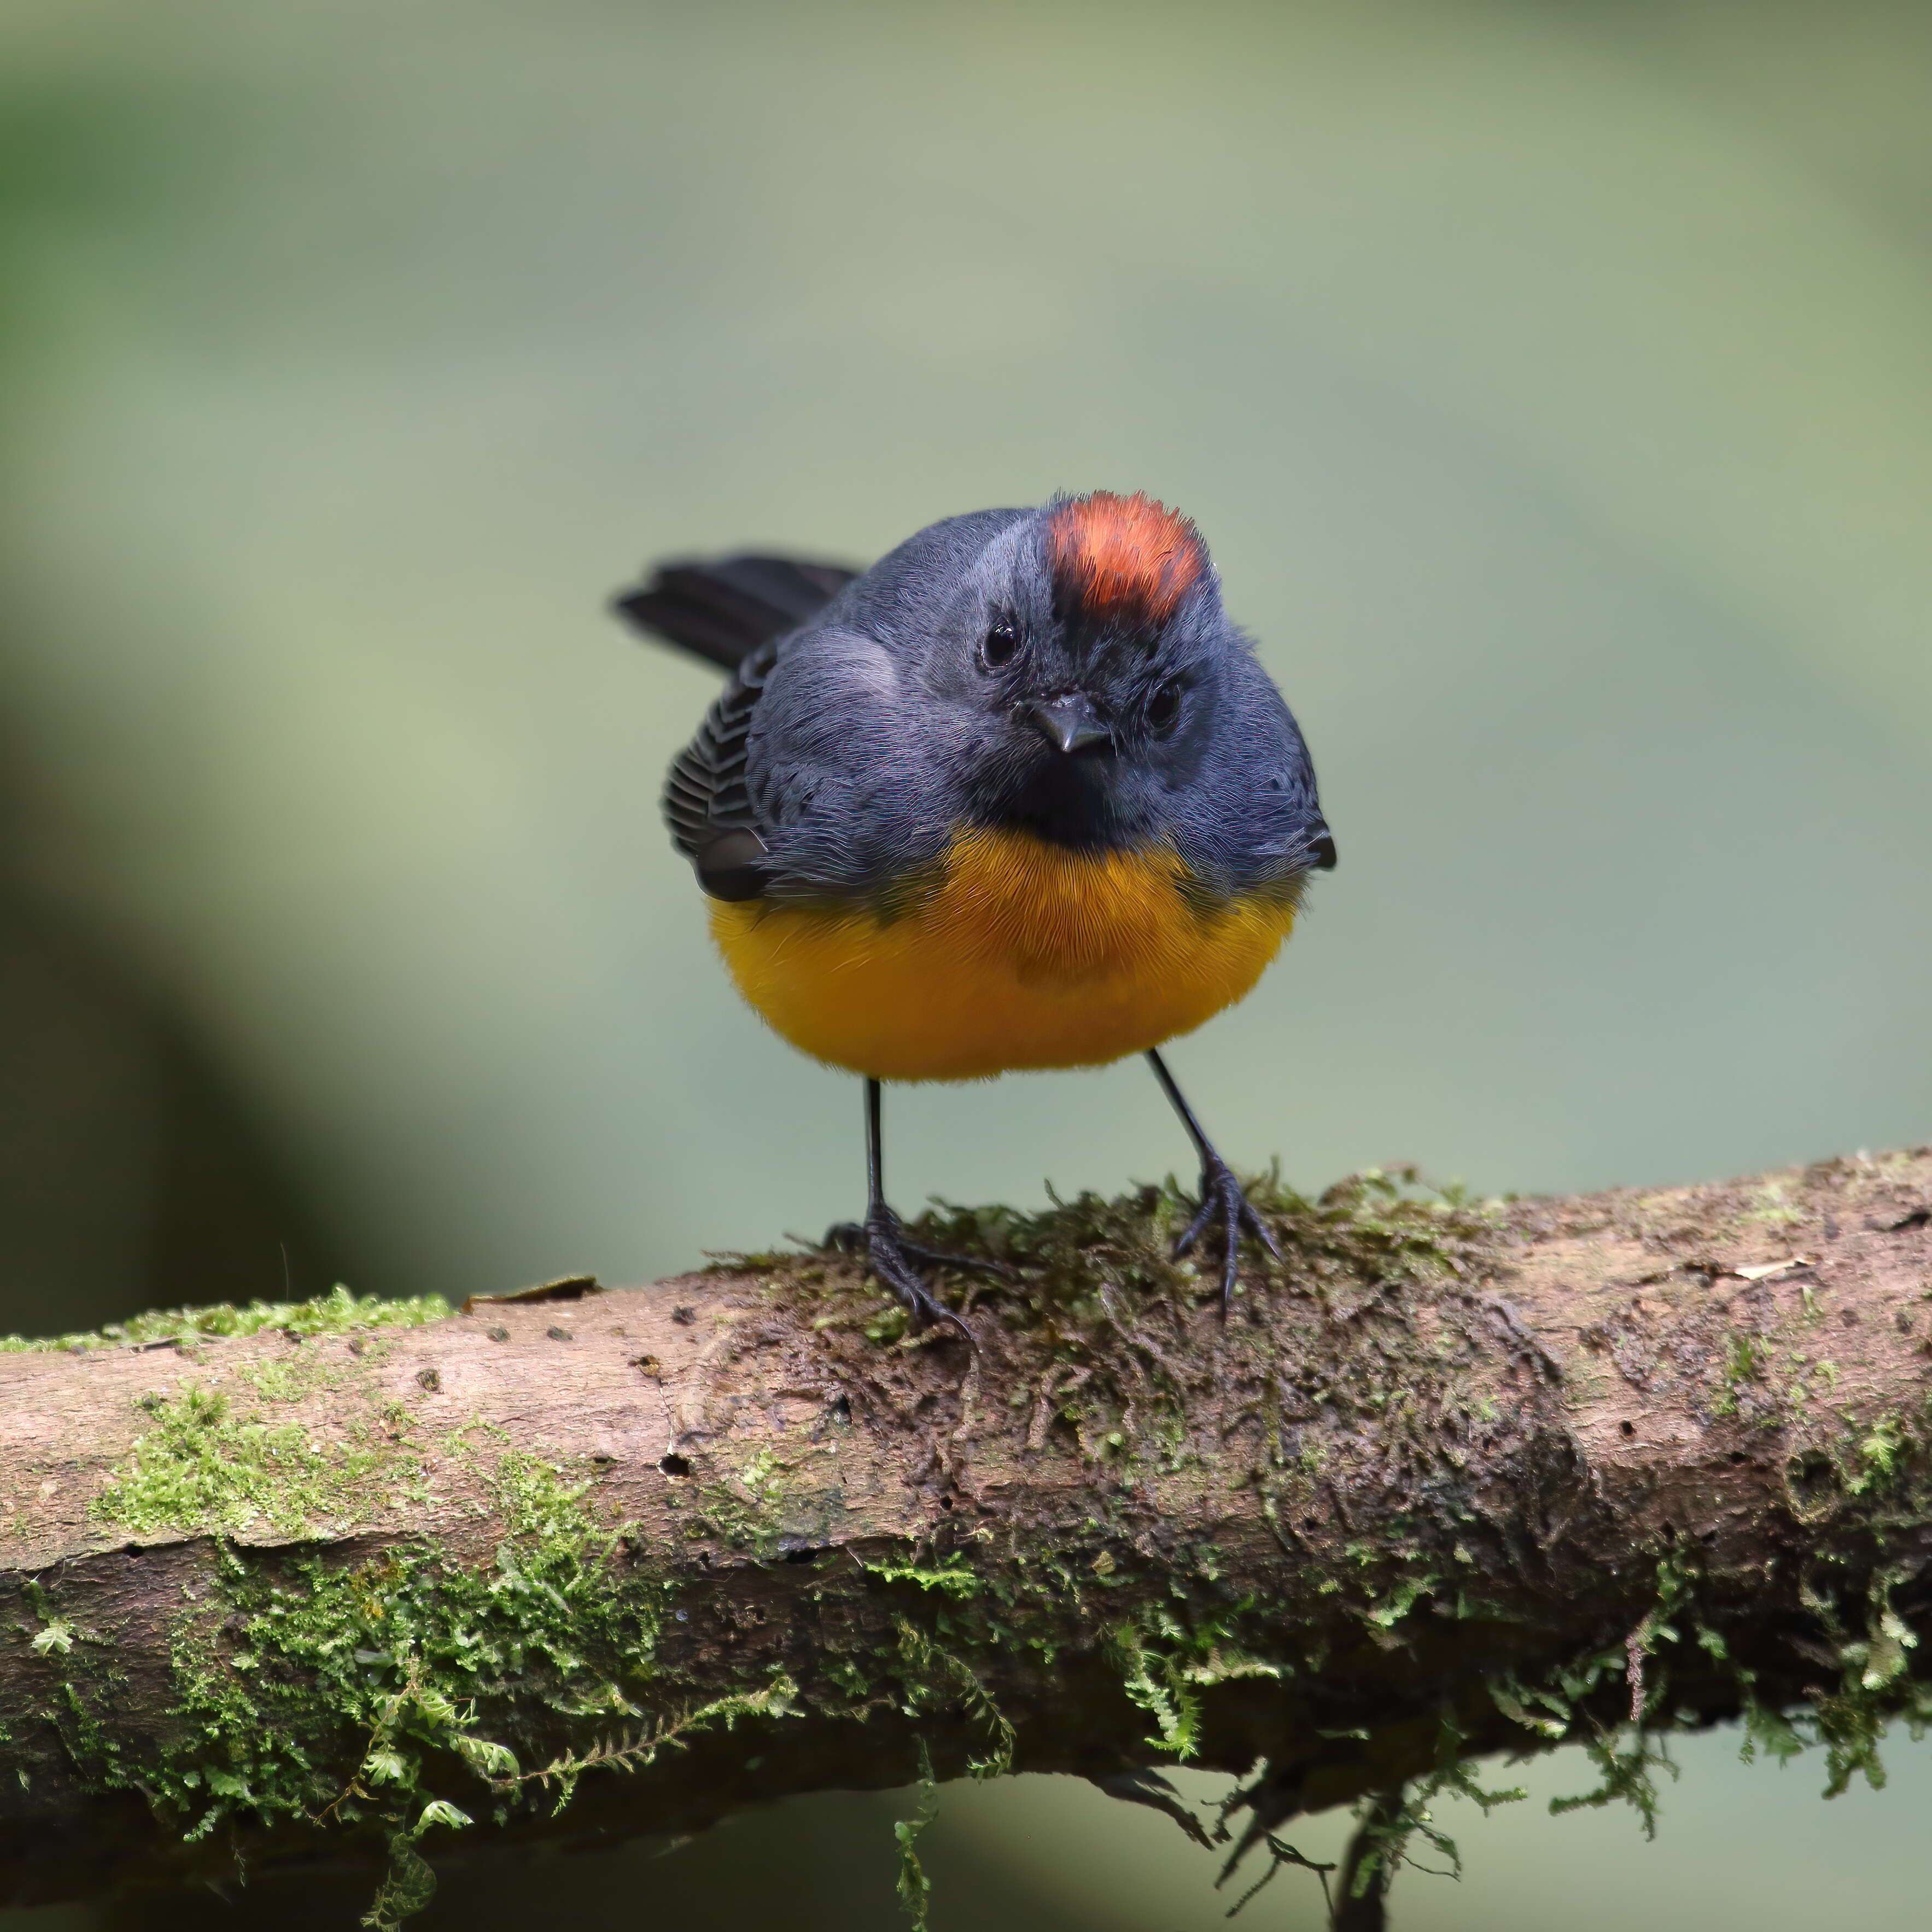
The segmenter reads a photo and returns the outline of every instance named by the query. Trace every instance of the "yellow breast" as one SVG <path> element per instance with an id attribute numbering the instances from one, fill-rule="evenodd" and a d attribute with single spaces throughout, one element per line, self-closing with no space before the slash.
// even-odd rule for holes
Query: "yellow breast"
<path id="1" fill-rule="evenodd" d="M 743 996 L 787 1040 L 819 1059 L 876 1077 L 902 1081 L 982 1078 L 1009 1070 L 1097 1064 L 1146 1049 L 1199 1024 L 1250 990 L 1292 926 L 1293 904 L 1280 898 L 1250 897 L 1206 908 L 1184 893 L 1185 872 L 1172 852 L 1077 854 L 1017 833 L 975 831 L 957 837 L 932 882 L 897 916 L 740 902 L 712 902 L 712 933 Z"/>

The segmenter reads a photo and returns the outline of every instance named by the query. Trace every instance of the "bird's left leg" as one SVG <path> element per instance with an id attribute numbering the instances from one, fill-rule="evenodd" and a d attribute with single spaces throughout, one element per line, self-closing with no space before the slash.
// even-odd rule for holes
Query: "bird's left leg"
<path id="1" fill-rule="evenodd" d="M 1009 1271 L 997 1262 L 935 1250 L 908 1239 L 899 1218 L 884 1198 L 880 1082 L 868 1076 L 865 1083 L 868 1199 L 866 1218 L 863 1224 L 844 1223 L 829 1231 L 826 1244 L 865 1253 L 872 1273 L 905 1305 L 916 1329 L 935 1323 L 949 1326 L 971 1342 L 977 1343 L 969 1324 L 934 1297 L 920 1273 L 921 1268 L 942 1268 L 1006 1276 Z"/>
<path id="2" fill-rule="evenodd" d="M 1280 1251 L 1272 1234 L 1246 1197 L 1236 1175 L 1211 1145 L 1157 1050 L 1149 1050 L 1146 1058 L 1194 1144 L 1201 1160 L 1200 1202 L 1196 1213 L 1174 1246 L 1177 1258 L 1186 1254 L 1211 1223 L 1217 1226 L 1223 1239 L 1222 1303 L 1224 1314 L 1231 1303 L 1238 1276 L 1239 1244 L 1244 1233 L 1252 1235 L 1279 1259 Z"/>

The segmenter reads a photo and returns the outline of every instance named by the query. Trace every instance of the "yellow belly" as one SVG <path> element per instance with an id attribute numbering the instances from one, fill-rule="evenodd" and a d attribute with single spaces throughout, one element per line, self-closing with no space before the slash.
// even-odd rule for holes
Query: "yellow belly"
<path id="1" fill-rule="evenodd" d="M 898 916 L 738 902 L 712 902 L 712 933 L 742 995 L 787 1040 L 817 1058 L 878 1078 L 902 1081 L 966 1079 L 1012 1070 L 1098 1064 L 1146 1049 L 1196 1027 L 1248 992 L 1278 950 L 1293 923 L 1292 902 L 1254 896 L 1204 910 L 1183 894 L 1184 871 L 1172 853 L 1076 854 L 1018 834 L 974 831 L 956 838 L 934 883 Z"/>

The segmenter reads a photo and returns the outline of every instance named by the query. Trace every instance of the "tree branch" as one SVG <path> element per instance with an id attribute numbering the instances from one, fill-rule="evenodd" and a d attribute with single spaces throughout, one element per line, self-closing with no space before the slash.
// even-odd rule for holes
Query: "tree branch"
<path id="1" fill-rule="evenodd" d="M 1881 1724 L 1916 1700 L 1931 1536 L 1932 1155 L 1923 1150 L 1718 1186 L 1485 1205 L 1426 1196 L 1400 1176 L 1360 1176 L 1315 1202 L 1260 1190 L 1283 1260 L 1244 1264 L 1244 1292 L 1224 1326 L 1210 1280 L 1166 1258 L 1179 1204 L 1164 1190 L 1048 1211 L 938 1211 L 922 1237 L 1007 1261 L 1016 1281 L 970 1289 L 977 1353 L 942 1335 L 913 1340 L 842 1256 L 762 1256 L 635 1291 L 574 1288 L 425 1321 L 432 1308 L 354 1302 L 160 1318 L 0 1359 L 0 1866 L 9 1903 L 271 1862 L 386 1857 L 385 1923 L 421 1902 L 430 1859 L 467 1843 L 537 1834 L 682 1834 L 754 1801 L 816 1790 L 1016 1768 L 1072 1772 L 1172 1810 L 1146 1767 L 1184 1762 L 1250 1775 L 1220 1828 L 1232 1847 L 1280 1856 L 1274 1832 L 1300 1812 L 1364 1799 L 1363 1923 L 1420 1826 L 1418 1791 L 1472 1784 L 1472 1758 L 1588 1741 L 1610 1795 L 1649 1803 L 1644 1730 L 1745 1715 L 1767 1749 L 1820 1746 L 1834 1785 L 1870 1767 Z"/>

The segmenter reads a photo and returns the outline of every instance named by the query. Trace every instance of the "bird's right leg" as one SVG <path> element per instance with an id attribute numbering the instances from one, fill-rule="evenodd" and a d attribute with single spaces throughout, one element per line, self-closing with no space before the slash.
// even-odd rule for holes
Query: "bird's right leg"
<path id="1" fill-rule="evenodd" d="M 929 1248 L 908 1239 L 898 1216 L 884 1199 L 880 1082 L 868 1076 L 865 1082 L 868 1205 L 864 1223 L 843 1223 L 829 1231 L 826 1244 L 865 1252 L 870 1271 L 908 1307 L 915 1331 L 936 1323 L 949 1327 L 976 1347 L 971 1327 L 932 1294 L 920 1271 L 920 1265 L 1004 1274 L 1006 1271 L 996 1262 Z"/>
<path id="2" fill-rule="evenodd" d="M 1175 1244 L 1172 1252 L 1177 1258 L 1186 1255 L 1210 1226 L 1217 1227 L 1223 1241 L 1222 1304 L 1224 1317 L 1231 1306 L 1238 1278 L 1239 1244 L 1244 1234 L 1251 1235 L 1278 1259 L 1281 1252 L 1274 1236 L 1248 1199 L 1238 1178 L 1211 1144 L 1157 1049 L 1145 1054 L 1160 1084 L 1195 1146 L 1201 1160 L 1200 1205 L 1189 1225 Z"/>

